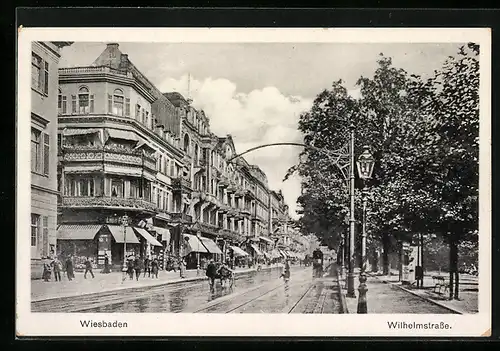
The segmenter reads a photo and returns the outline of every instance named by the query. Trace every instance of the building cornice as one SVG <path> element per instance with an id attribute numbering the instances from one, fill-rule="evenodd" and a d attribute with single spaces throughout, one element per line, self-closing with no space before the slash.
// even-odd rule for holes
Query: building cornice
<path id="1" fill-rule="evenodd" d="M 56 190 L 45 187 L 35 184 L 31 184 L 31 186 L 33 189 L 45 192 L 47 192 L 54 195 L 60 195 L 60 192 Z"/>

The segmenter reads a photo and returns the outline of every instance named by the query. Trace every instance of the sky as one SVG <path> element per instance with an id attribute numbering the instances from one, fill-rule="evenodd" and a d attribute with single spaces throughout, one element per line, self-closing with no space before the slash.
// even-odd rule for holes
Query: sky
<path id="1" fill-rule="evenodd" d="M 119 47 L 142 73 L 146 75 L 162 92 L 177 91 L 186 96 L 191 95 L 194 108 L 203 109 L 209 118 L 211 130 L 219 136 L 231 134 L 238 154 L 258 145 L 276 142 L 302 142 L 302 137 L 297 127 L 300 114 L 310 108 L 314 99 L 321 91 L 330 87 L 332 82 L 342 79 L 345 86 L 353 96 L 358 96 L 356 81 L 362 76 L 371 77 L 375 71 L 380 52 L 392 58 L 394 67 L 404 68 L 407 72 L 427 77 L 441 67 L 447 57 L 456 54 L 459 44 L 398 44 L 292 43 L 258 43 L 232 44 L 206 43 L 202 44 L 186 43 L 120 43 Z M 297 162 L 301 148 L 290 146 L 275 146 L 254 151 L 244 156 L 249 163 L 258 165 L 267 175 L 270 188 L 274 190 L 282 190 L 286 201 L 290 207 L 290 215 L 296 219 L 296 200 L 300 193 L 300 179 L 297 175 L 286 181 L 282 181 L 288 169 Z M 91 64 L 106 47 L 106 43 L 77 43 L 62 49 L 60 67 L 86 66 Z"/>

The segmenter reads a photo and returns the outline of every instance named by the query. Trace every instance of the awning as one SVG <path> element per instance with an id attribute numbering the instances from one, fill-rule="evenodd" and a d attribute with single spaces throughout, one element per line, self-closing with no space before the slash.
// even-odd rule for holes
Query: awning
<path id="1" fill-rule="evenodd" d="M 107 225 L 107 226 L 111 233 L 117 243 L 124 243 L 126 239 L 126 244 L 140 244 L 140 243 L 133 230 L 132 227 L 126 227 L 126 234 L 125 238 L 124 235 L 123 226 L 113 225 Z"/>
<path id="2" fill-rule="evenodd" d="M 264 237 L 261 236 L 260 238 L 259 236 L 260 240 L 267 242 L 269 244 L 274 244 L 274 242 L 268 238 Z"/>
<path id="3" fill-rule="evenodd" d="M 282 250 L 278 250 L 280 254 L 281 254 L 283 258 L 287 258 L 287 257 L 286 253 Z"/>
<path id="4" fill-rule="evenodd" d="M 234 255 L 242 257 L 247 256 L 249 256 L 249 254 L 240 248 L 236 246 L 229 246 L 233 251 Z"/>
<path id="5" fill-rule="evenodd" d="M 106 139 L 110 138 L 117 139 L 122 139 L 126 140 L 135 141 L 137 142 L 139 140 L 137 136 L 132 132 L 123 130 L 115 129 L 106 129 Z"/>
<path id="6" fill-rule="evenodd" d="M 162 244 L 155 239 L 151 234 L 144 229 L 143 228 L 135 227 L 134 226 L 134 230 L 139 234 L 151 244 L 155 246 L 163 247 L 162 246 Z"/>
<path id="7" fill-rule="evenodd" d="M 258 256 L 262 256 L 262 252 L 260 251 L 256 245 L 252 244 L 250 245 L 257 255 Z"/>
<path id="8" fill-rule="evenodd" d="M 158 227 L 157 226 L 153 226 L 153 230 L 155 231 L 162 236 L 162 239 L 160 240 L 170 242 L 171 234 L 169 230 L 170 229 Z"/>
<path id="9" fill-rule="evenodd" d="M 96 235 L 102 227 L 102 225 L 71 225 L 63 224 L 58 227 L 57 232 L 57 240 L 93 240 Z"/>
<path id="10" fill-rule="evenodd" d="M 192 252 L 208 253 L 207 249 L 204 246 L 197 236 L 189 234 L 183 234 L 184 241 L 185 245 L 185 248 L 184 255 L 187 255 Z"/>
<path id="11" fill-rule="evenodd" d="M 276 250 L 272 250 L 271 253 L 271 258 L 273 259 L 280 258 L 281 255 L 280 255 L 279 251 Z"/>
<path id="12" fill-rule="evenodd" d="M 216 254 L 222 254 L 222 252 L 216 243 L 210 239 L 203 237 L 201 237 L 199 238 L 209 253 Z"/>
<path id="13" fill-rule="evenodd" d="M 62 134 L 65 136 L 83 135 L 99 133 L 100 131 L 100 129 L 91 128 L 77 129 L 68 128 L 64 129 Z"/>

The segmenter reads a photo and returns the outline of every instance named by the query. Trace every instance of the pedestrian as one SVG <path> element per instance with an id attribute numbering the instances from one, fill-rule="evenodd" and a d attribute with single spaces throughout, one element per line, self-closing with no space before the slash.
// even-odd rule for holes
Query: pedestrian
<path id="1" fill-rule="evenodd" d="M 65 262 L 65 268 L 68 279 L 70 281 L 74 278 L 74 274 L 73 265 L 72 256 L 68 256 Z"/>
<path id="2" fill-rule="evenodd" d="M 42 276 L 45 282 L 49 282 L 51 277 L 51 267 L 50 262 L 48 257 L 46 257 L 43 264 L 43 272 Z"/>
<path id="3" fill-rule="evenodd" d="M 54 272 L 54 276 L 56 283 L 57 281 L 61 282 L 61 275 L 62 265 L 56 255 L 51 263 L 53 272 Z"/>
<path id="4" fill-rule="evenodd" d="M 110 273 L 109 260 L 109 259 L 108 255 L 105 255 L 104 262 L 104 266 L 103 273 L 106 274 Z"/>
<path id="5" fill-rule="evenodd" d="M 84 279 L 86 279 L 87 273 L 90 273 L 92 277 L 92 278 L 96 278 L 95 277 L 93 273 L 92 261 L 90 257 L 87 257 L 86 261 L 85 262 L 85 268 Z"/>
<path id="6" fill-rule="evenodd" d="M 157 278 L 158 280 L 159 264 L 158 259 L 155 257 L 151 263 L 151 271 L 152 269 L 153 278 Z"/>
<path id="7" fill-rule="evenodd" d="M 140 257 L 136 257 L 134 261 L 134 268 L 136 275 L 136 279 L 138 282 L 139 277 L 140 277 L 142 261 L 138 258 Z"/>
<path id="8" fill-rule="evenodd" d="M 144 278 L 146 275 L 146 273 L 148 273 L 148 277 L 151 277 L 151 272 L 150 261 L 149 257 L 146 257 L 144 260 Z"/>
<path id="9" fill-rule="evenodd" d="M 285 283 L 289 283 L 288 282 L 290 278 L 291 273 L 290 272 L 290 264 L 288 259 L 286 260 L 285 261 L 284 270 L 280 277 L 284 279 Z"/>
<path id="10" fill-rule="evenodd" d="M 180 276 L 181 278 L 185 278 L 186 277 L 185 273 L 186 269 L 186 263 L 183 257 L 182 259 L 181 257 L 180 262 Z"/>
<path id="11" fill-rule="evenodd" d="M 127 273 L 129 277 L 130 281 L 131 280 L 133 279 L 134 271 L 134 258 L 129 256 L 127 260 Z"/>

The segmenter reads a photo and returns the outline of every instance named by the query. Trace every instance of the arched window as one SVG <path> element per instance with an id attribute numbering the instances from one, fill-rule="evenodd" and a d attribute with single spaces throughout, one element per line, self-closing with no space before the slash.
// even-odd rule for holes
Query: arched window
<path id="1" fill-rule="evenodd" d="M 80 87 L 78 94 L 78 98 L 79 112 L 81 114 L 86 114 L 90 112 L 90 106 L 89 89 L 86 87 Z"/>
<path id="2" fill-rule="evenodd" d="M 124 98 L 123 91 L 120 89 L 115 89 L 113 93 L 113 114 L 120 116 L 124 116 Z"/>
<path id="3" fill-rule="evenodd" d="M 184 139 L 184 146 L 183 148 L 186 153 L 189 154 L 190 150 L 190 140 L 188 134 L 185 134 Z"/>

